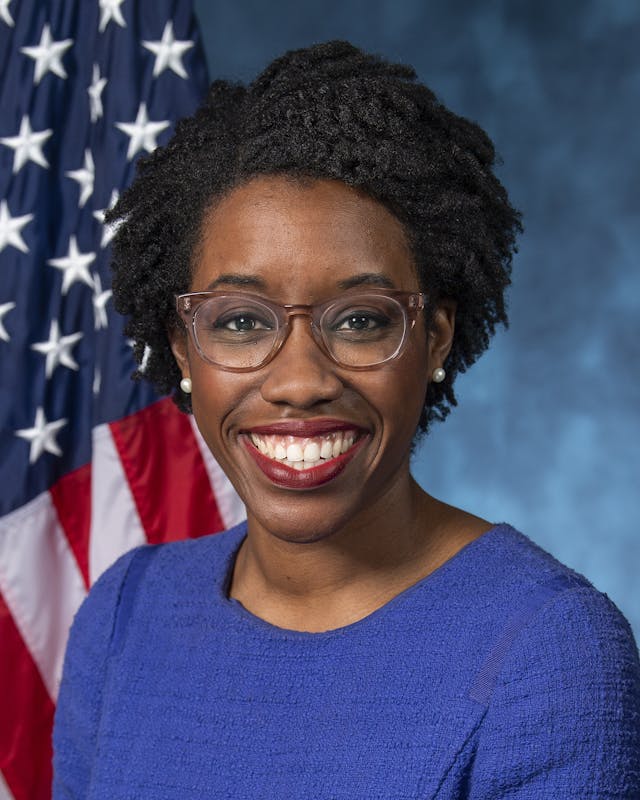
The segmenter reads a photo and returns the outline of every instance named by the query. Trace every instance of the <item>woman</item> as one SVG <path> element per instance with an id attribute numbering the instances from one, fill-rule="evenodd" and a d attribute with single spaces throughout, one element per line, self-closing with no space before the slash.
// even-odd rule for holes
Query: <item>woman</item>
<path id="1" fill-rule="evenodd" d="M 480 128 L 444 109 L 408 68 L 387 63 L 336 41 L 288 54 L 274 62 L 249 88 L 217 81 L 197 115 L 181 123 L 172 142 L 149 157 L 110 218 L 121 222 L 114 250 L 114 298 L 129 322 L 138 357 L 151 348 L 144 375 L 195 418 L 206 442 L 247 505 L 248 522 L 224 534 L 130 552 L 100 579 L 76 618 L 70 641 L 55 727 L 55 797 L 130 798 L 569 798 L 640 797 L 640 669 L 630 627 L 606 597 L 507 525 L 496 525 L 436 500 L 417 487 L 408 470 L 413 443 L 455 403 L 453 380 L 485 350 L 497 323 L 506 323 L 504 297 L 519 219 L 493 172 L 494 148 Z"/>

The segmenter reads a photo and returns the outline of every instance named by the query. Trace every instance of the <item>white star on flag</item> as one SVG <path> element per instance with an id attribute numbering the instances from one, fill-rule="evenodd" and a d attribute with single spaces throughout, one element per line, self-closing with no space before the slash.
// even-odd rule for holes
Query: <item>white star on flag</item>
<path id="1" fill-rule="evenodd" d="M 42 152 L 42 148 L 45 141 L 53 134 L 53 130 L 49 129 L 37 132 L 34 132 L 31 128 L 28 116 L 24 115 L 21 121 L 20 130 L 17 136 L 0 138 L 0 142 L 14 150 L 14 155 L 13 174 L 17 173 L 28 160 L 30 160 L 39 165 L 45 168 L 50 167 Z"/>
<path id="2" fill-rule="evenodd" d="M 140 373 L 145 373 L 151 353 L 151 349 L 149 345 L 145 345 L 141 362 L 138 368 Z"/>
<path id="3" fill-rule="evenodd" d="M 99 0 L 99 6 L 101 10 L 101 16 L 99 26 L 99 30 L 101 33 L 105 30 L 108 23 L 112 20 L 125 29 L 126 25 L 120 7 L 125 0 Z"/>
<path id="4" fill-rule="evenodd" d="M 181 60 L 184 53 L 194 46 L 194 42 L 190 40 L 176 40 L 174 37 L 172 21 L 168 21 L 165 25 L 161 40 L 157 41 L 142 41 L 142 45 L 155 55 L 155 62 L 153 72 L 153 77 L 160 75 L 165 69 L 169 68 L 181 78 L 186 79 L 188 75 Z"/>
<path id="5" fill-rule="evenodd" d="M 47 264 L 64 271 L 61 294 L 66 295 L 71 285 L 77 281 L 80 280 L 93 289 L 94 287 L 93 281 L 87 267 L 95 260 L 96 254 L 92 252 L 82 253 L 78 250 L 76 236 L 71 234 L 67 256 L 48 260 Z"/>
<path id="6" fill-rule="evenodd" d="M 103 108 L 101 95 L 108 81 L 106 78 L 100 76 L 99 64 L 93 64 L 92 81 L 87 90 L 89 95 L 90 105 L 90 114 L 91 122 L 94 123 L 103 116 Z"/>
<path id="7" fill-rule="evenodd" d="M 0 339 L 7 342 L 10 341 L 10 337 L 7 332 L 3 321 L 4 316 L 16 306 L 16 302 L 8 302 L 0 305 Z"/>
<path id="8" fill-rule="evenodd" d="M 21 231 L 34 217 L 33 213 L 17 217 L 11 217 L 6 199 L 0 202 L 0 253 L 6 247 L 10 245 L 24 253 L 28 253 L 29 249 L 22 237 Z"/>
<path id="9" fill-rule="evenodd" d="M 30 345 L 32 349 L 46 356 L 46 366 L 45 370 L 47 379 L 50 378 L 58 364 L 76 371 L 80 368 L 71 353 L 71 348 L 83 338 L 83 333 L 79 332 L 65 336 L 60 336 L 58 321 L 55 318 L 51 323 L 50 332 L 48 341 Z"/>
<path id="10" fill-rule="evenodd" d="M 109 203 L 107 207 L 103 209 L 95 210 L 93 213 L 94 218 L 103 225 L 102 237 L 100 247 L 103 248 L 109 244 L 113 238 L 120 224 L 120 221 L 111 225 L 105 224 L 105 217 L 106 211 L 112 209 L 118 201 L 119 193 L 116 189 L 113 189 Z"/>
<path id="11" fill-rule="evenodd" d="M 100 369 L 97 365 L 95 368 L 93 381 L 92 386 L 92 393 L 96 396 L 100 393 L 101 385 L 101 374 Z"/>
<path id="12" fill-rule="evenodd" d="M 84 164 L 82 168 L 75 170 L 65 172 L 66 176 L 76 181 L 80 187 L 79 208 L 83 207 L 93 192 L 95 173 L 94 161 L 90 150 L 86 149 L 84 155 Z"/>
<path id="13" fill-rule="evenodd" d="M 148 117 L 146 103 L 142 102 L 139 107 L 135 122 L 131 123 L 115 123 L 116 127 L 122 131 L 130 137 L 129 145 L 127 153 L 127 160 L 131 160 L 139 151 L 143 149 L 150 153 L 157 147 L 156 137 L 171 124 L 169 121 L 151 122 Z"/>
<path id="14" fill-rule="evenodd" d="M 12 0 L 0 0 L 0 19 L 6 23 L 9 27 L 14 27 L 15 23 L 9 11 L 8 7 L 11 1 Z"/>
<path id="15" fill-rule="evenodd" d="M 147 367 L 148 363 L 151 353 L 151 349 L 149 345 L 145 345 L 141 362 L 138 367 L 138 372 L 144 373 Z M 130 339 L 125 340 L 133 352 L 136 343 L 134 339 L 129 338 Z"/>
<path id="16" fill-rule="evenodd" d="M 61 419 L 48 423 L 42 407 L 38 407 L 36 411 L 36 415 L 33 427 L 15 431 L 15 434 L 31 443 L 29 460 L 31 464 L 35 463 L 44 451 L 57 456 L 62 456 L 62 452 L 55 439 L 57 432 L 68 423 L 68 419 Z"/>
<path id="17" fill-rule="evenodd" d="M 35 67 L 34 82 L 36 86 L 45 74 L 49 71 L 64 79 L 68 78 L 61 59 L 66 50 L 73 45 L 73 40 L 69 39 L 53 41 L 49 24 L 45 23 L 41 35 L 39 46 L 26 46 L 20 48 L 21 52 L 35 60 Z"/>
<path id="18" fill-rule="evenodd" d="M 94 275 L 94 291 L 93 302 L 95 322 L 95 329 L 98 330 L 108 327 L 108 320 L 105 306 L 112 295 L 112 290 L 108 289 L 103 291 L 99 274 Z"/>

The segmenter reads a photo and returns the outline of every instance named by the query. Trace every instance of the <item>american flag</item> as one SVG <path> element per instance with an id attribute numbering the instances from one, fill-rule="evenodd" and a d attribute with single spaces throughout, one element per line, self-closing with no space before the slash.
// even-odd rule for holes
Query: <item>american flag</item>
<path id="1" fill-rule="evenodd" d="M 52 721 L 69 626 L 91 583 L 122 553 L 137 544 L 206 534 L 236 524 L 244 510 L 189 418 L 144 385 L 129 380 L 134 364 L 121 320 L 112 308 L 108 264 L 109 244 L 114 232 L 103 224 L 103 215 L 132 177 L 136 158 L 168 140 L 174 120 L 193 111 L 207 88 L 206 69 L 190 0 L 0 0 L 0 798 L 36 799 L 50 797 Z"/>

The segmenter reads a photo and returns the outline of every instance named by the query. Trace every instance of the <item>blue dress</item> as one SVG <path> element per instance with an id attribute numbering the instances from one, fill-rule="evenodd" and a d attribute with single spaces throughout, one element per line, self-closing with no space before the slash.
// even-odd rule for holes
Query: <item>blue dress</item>
<path id="1" fill-rule="evenodd" d="M 78 613 L 71 632 L 54 729 L 54 798 L 182 800 L 209 798 L 300 800 L 455 800 L 632 800 L 640 797 L 640 669 L 637 650 L 627 622 L 607 598 L 508 525 L 498 525 L 460 551 L 443 566 L 361 621 L 326 633 L 304 633 L 277 628 L 257 618 L 227 596 L 231 570 L 246 529 L 244 524 L 223 534 L 136 550 L 124 556 L 98 581 Z"/>

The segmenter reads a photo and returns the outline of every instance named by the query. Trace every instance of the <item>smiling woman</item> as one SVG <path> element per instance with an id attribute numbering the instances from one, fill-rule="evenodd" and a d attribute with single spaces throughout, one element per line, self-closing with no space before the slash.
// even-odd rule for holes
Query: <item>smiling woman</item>
<path id="1" fill-rule="evenodd" d="M 268 558 L 272 536 L 294 541 L 318 541 L 339 532 L 342 539 L 361 536 L 371 547 L 372 536 L 364 532 L 389 504 L 407 513 L 394 518 L 394 526 L 414 525 L 414 497 L 419 494 L 409 475 L 409 454 L 427 390 L 429 371 L 441 366 L 450 348 L 453 331 L 453 304 L 449 302 L 433 312 L 428 334 L 423 319 L 416 325 L 422 299 L 415 265 L 399 221 L 381 204 L 338 181 L 320 180 L 303 184 L 283 176 L 257 177 L 232 190 L 205 216 L 199 257 L 192 270 L 190 289 L 208 304 L 202 315 L 202 303 L 186 325 L 192 339 L 186 339 L 183 328 L 173 327 L 172 346 L 183 376 L 192 380 L 191 406 L 206 441 L 246 504 L 252 532 L 251 549 L 263 541 Z M 305 629 L 331 628 L 326 597 L 317 621 L 306 598 Z M 367 612 L 360 602 L 352 614 L 339 591 L 332 601 L 340 612 L 339 624 Z M 292 604 L 284 601 L 280 616 L 271 620 L 285 625 Z M 324 442 L 331 443 L 331 457 L 316 465 Z M 318 449 L 312 469 L 304 469 L 306 458 Z M 252 442 L 252 436 L 262 436 L 264 453 Z M 212 294 L 198 294 L 212 285 L 218 290 Z M 252 326 L 250 334 L 232 328 Z M 354 525 L 362 532 L 358 535 L 347 532 Z M 277 310 L 290 305 L 286 318 Z M 317 491 L 283 492 L 282 488 Z M 224 285 L 235 292 L 219 293 Z M 182 306 L 192 295 L 181 295 Z"/>
<path id="2" fill-rule="evenodd" d="M 57 711 L 55 734 L 55 797 L 236 798 L 437 798 L 445 800 L 636 797 L 640 792 L 640 667 L 628 623 L 605 597 L 514 529 L 448 506 L 421 490 L 409 473 L 413 443 L 455 403 L 454 379 L 485 350 L 497 324 L 506 322 L 504 295 L 520 219 L 493 173 L 494 150 L 482 130 L 446 110 L 408 68 L 388 63 L 335 41 L 284 55 L 248 87 L 215 82 L 203 108 L 179 127 L 173 140 L 142 163 L 136 180 L 110 215 L 120 223 L 114 247 L 114 296 L 140 356 L 151 347 L 144 375 L 194 416 L 205 440 L 247 506 L 247 522 L 225 534 L 132 551 L 99 580 L 74 622 Z"/>

